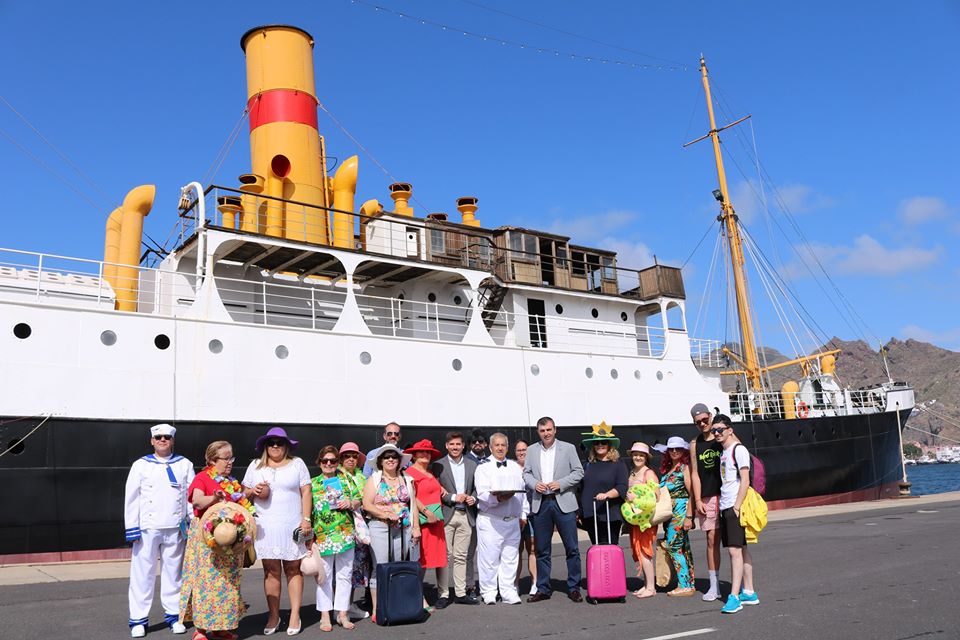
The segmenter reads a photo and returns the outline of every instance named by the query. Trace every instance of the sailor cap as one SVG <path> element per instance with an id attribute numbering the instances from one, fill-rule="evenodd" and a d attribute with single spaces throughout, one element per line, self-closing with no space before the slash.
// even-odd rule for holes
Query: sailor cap
<path id="1" fill-rule="evenodd" d="M 150 427 L 151 438 L 157 436 L 164 435 L 172 437 L 175 437 L 176 429 L 171 424 L 162 423 Z"/>

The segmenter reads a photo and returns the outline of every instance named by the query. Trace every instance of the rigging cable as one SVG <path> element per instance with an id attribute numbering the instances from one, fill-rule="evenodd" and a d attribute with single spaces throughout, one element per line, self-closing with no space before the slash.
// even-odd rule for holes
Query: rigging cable
<path id="1" fill-rule="evenodd" d="M 418 22 L 422 25 L 437 28 L 443 31 L 457 33 L 483 41 L 497 43 L 503 46 L 510 46 L 524 50 L 536 51 L 537 53 L 554 55 L 554 57 L 581 61 L 590 63 L 595 62 L 634 69 L 690 72 L 692 67 L 672 63 L 667 65 L 659 64 L 639 63 L 590 55 L 586 55 L 553 49 L 549 47 L 538 46 L 487 34 L 478 33 L 398 11 L 363 0 L 351 0 L 352 4 L 364 6 L 378 12 L 388 13 L 403 19 L 409 19 Z"/>
<path id="2" fill-rule="evenodd" d="M 228 135 L 226 140 L 220 148 L 207 171 L 204 175 L 201 184 L 208 185 L 211 181 L 215 180 L 223 163 L 229 155 L 240 133 L 243 122 L 247 119 L 249 112 L 248 108 L 245 106 L 241 115 Z M 258 95 L 257 100 L 260 100 Z"/>

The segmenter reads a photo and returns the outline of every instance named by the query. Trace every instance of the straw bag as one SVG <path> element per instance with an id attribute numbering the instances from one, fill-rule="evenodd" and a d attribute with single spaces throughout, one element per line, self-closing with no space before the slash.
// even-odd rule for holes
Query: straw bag
<path id="1" fill-rule="evenodd" d="M 658 587 L 666 588 L 676 579 L 674 566 L 670 559 L 665 539 L 659 539 L 656 545 L 655 562 L 655 582 Z"/>
<path id="2" fill-rule="evenodd" d="M 651 525 L 656 526 L 668 521 L 672 518 L 673 512 L 673 503 L 669 491 L 666 487 L 660 487 L 659 491 L 659 495 L 654 513 L 651 519 Z"/>

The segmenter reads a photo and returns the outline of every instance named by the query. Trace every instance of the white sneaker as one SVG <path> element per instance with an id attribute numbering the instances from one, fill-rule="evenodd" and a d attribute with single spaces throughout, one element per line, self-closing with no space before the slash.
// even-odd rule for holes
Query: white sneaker
<path id="1" fill-rule="evenodd" d="M 184 634 L 186 631 L 186 627 L 180 621 L 175 621 L 170 627 L 173 634 Z"/>
<path id="2" fill-rule="evenodd" d="M 370 616 L 369 612 L 361 609 L 355 604 L 351 604 L 347 612 L 350 619 L 364 619 Z"/>
<path id="3" fill-rule="evenodd" d="M 146 630 L 144 625 L 136 625 L 130 628 L 130 634 L 132 638 L 143 638 L 146 634 Z"/>
<path id="4" fill-rule="evenodd" d="M 702 601 L 715 601 L 719 599 L 719 593 L 712 590 L 708 590 L 702 597 Z"/>

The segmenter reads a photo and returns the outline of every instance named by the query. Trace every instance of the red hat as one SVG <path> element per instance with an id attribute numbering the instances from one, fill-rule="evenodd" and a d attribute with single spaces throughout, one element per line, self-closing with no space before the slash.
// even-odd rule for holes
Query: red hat
<path id="1" fill-rule="evenodd" d="M 428 439 L 423 439 L 408 447 L 403 450 L 404 454 L 408 454 L 412 455 L 418 452 L 426 452 L 431 454 L 431 460 L 435 460 L 442 456 L 440 451 L 434 448 L 432 442 Z"/>

